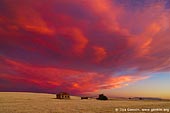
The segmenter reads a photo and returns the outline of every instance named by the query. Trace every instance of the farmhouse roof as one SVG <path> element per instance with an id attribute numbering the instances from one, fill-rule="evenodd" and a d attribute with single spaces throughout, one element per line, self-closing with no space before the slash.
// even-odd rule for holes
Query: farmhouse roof
<path id="1" fill-rule="evenodd" d="M 69 94 L 65 92 L 61 92 L 57 94 L 64 95 L 69 95 Z"/>

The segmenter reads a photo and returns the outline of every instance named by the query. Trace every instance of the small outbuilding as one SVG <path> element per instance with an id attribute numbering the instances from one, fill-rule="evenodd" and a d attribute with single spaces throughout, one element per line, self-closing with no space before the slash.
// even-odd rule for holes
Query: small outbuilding
<path id="1" fill-rule="evenodd" d="M 70 95 L 68 93 L 64 92 L 59 92 L 61 93 L 56 94 L 56 98 L 59 99 L 70 99 Z"/>
<path id="2" fill-rule="evenodd" d="M 84 99 L 88 99 L 88 97 L 81 97 L 82 101 Z"/>

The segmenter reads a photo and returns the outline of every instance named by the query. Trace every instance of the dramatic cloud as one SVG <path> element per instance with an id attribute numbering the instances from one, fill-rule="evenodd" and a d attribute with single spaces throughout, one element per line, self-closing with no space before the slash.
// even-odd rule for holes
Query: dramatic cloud
<path id="1" fill-rule="evenodd" d="M 74 93 L 89 92 L 93 92 L 100 89 L 116 88 L 121 87 L 128 84 L 129 82 L 133 82 L 144 79 L 148 78 L 146 75 L 145 77 L 141 76 L 136 77 L 136 76 L 125 75 L 114 77 L 106 77 L 106 75 L 93 72 L 87 72 L 75 70 L 50 67 L 42 67 L 34 66 L 26 64 L 22 64 L 8 59 L 3 59 L 4 63 L 3 66 L 9 67 L 8 68 L 8 69 L 4 68 L 3 70 L 9 72 L 7 73 L 2 73 L 1 77 L 2 81 L 1 80 L 1 85 L 5 87 L 4 89 L 2 86 L 2 90 L 17 89 L 23 90 L 22 84 L 23 85 L 31 89 L 26 89 L 26 91 L 32 89 L 30 88 L 37 89 L 34 91 L 38 91 L 40 92 L 44 90 L 49 92 L 56 91 L 56 90 L 61 91 L 64 89 L 70 92 Z M 17 72 L 18 73 L 13 73 L 13 72 Z M 9 83 L 8 85 L 6 84 Z"/>
<path id="2" fill-rule="evenodd" d="M 45 92 L 68 91 L 73 94 L 79 94 L 89 92 L 94 92 L 98 90 L 117 88 L 126 86 L 130 83 L 149 78 L 149 73 L 170 71 L 170 18 L 169 11 L 166 0 L 161 2 L 154 0 L 151 2 L 147 2 L 148 6 L 143 6 L 146 4 L 138 1 L 137 7 L 132 5 L 134 1 L 128 0 L 125 2 L 109 0 L 102 1 L 96 0 L 89 1 L 83 0 L 39 0 L 35 1 L 31 0 L 27 1 L 19 0 L 1 0 L 0 3 L 0 87 L 1 91 L 24 91 Z"/>

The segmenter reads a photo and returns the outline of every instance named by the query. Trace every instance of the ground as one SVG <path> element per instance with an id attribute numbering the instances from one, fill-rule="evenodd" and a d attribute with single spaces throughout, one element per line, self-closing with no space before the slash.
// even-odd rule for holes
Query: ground
<path id="1" fill-rule="evenodd" d="M 55 99 L 55 95 L 53 94 L 34 93 L 4 92 L 0 92 L 0 113 L 119 113 L 119 112 L 123 113 L 127 113 L 127 111 L 129 111 L 128 113 L 150 113 L 152 109 L 152 113 L 165 113 L 169 112 L 170 106 L 170 101 L 146 101 L 140 100 L 136 101 L 132 100 L 114 100 L 103 101 L 92 99 L 85 100 L 81 100 L 80 97 L 73 96 L 72 95 L 70 100 L 65 100 Z M 149 111 L 142 112 L 141 110 L 145 110 L 144 109 Z"/>

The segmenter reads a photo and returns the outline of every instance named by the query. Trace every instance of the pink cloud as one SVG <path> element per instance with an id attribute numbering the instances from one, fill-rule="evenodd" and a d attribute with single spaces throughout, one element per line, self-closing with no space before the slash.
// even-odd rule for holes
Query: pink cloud
<path id="1" fill-rule="evenodd" d="M 149 77 L 150 76 L 140 76 L 124 75 L 115 77 L 113 76 L 107 76 L 107 75 L 95 72 L 88 72 L 76 70 L 58 68 L 56 67 L 35 66 L 28 64 L 26 64 L 8 59 L 2 58 L 1 59 L 4 64 L 4 72 L 1 73 L 1 79 L 5 79 L 5 80 L 10 82 L 11 83 L 4 87 L 10 87 L 15 89 L 15 87 L 21 87 L 18 85 L 22 84 L 24 86 L 20 88 L 22 89 L 25 85 L 25 88 L 29 88 L 32 85 L 40 89 L 42 88 L 50 92 L 55 92 L 55 91 L 64 89 L 76 94 L 87 92 L 93 92 L 102 89 L 108 89 L 121 87 L 125 86 L 130 83 L 145 79 Z M 2 86 L 6 84 L 7 84 L 7 82 L 1 83 Z M 13 72 L 11 74 L 10 70 L 11 71 Z M 27 89 L 30 90 L 32 89 Z"/>
<path id="2" fill-rule="evenodd" d="M 46 0 L 38 1 L 31 0 L 27 1 L 17 0 L 2 0 L 0 4 L 3 4 L 3 10 L 0 10 L 0 45 L 1 57 L 0 61 L 3 62 L 0 66 L 0 78 L 4 82 L 0 85 L 6 89 L 11 90 L 8 83 L 23 90 L 22 84 L 24 84 L 28 89 L 35 88 L 41 91 L 54 92 L 56 87 L 62 90 L 67 90 L 76 93 L 92 92 L 96 90 L 116 88 L 125 86 L 130 83 L 145 79 L 147 79 L 147 73 L 151 73 L 165 71 L 169 71 L 170 63 L 169 55 L 170 53 L 169 45 L 170 41 L 170 21 L 169 10 L 165 8 L 165 2 L 151 3 L 152 7 L 140 8 L 134 11 L 122 6 L 114 1 L 110 0 L 101 1 L 97 0 L 89 1 L 82 1 L 76 0 L 72 1 L 68 0 L 51 0 L 47 2 Z M 125 73 L 118 76 L 117 73 Z"/>

